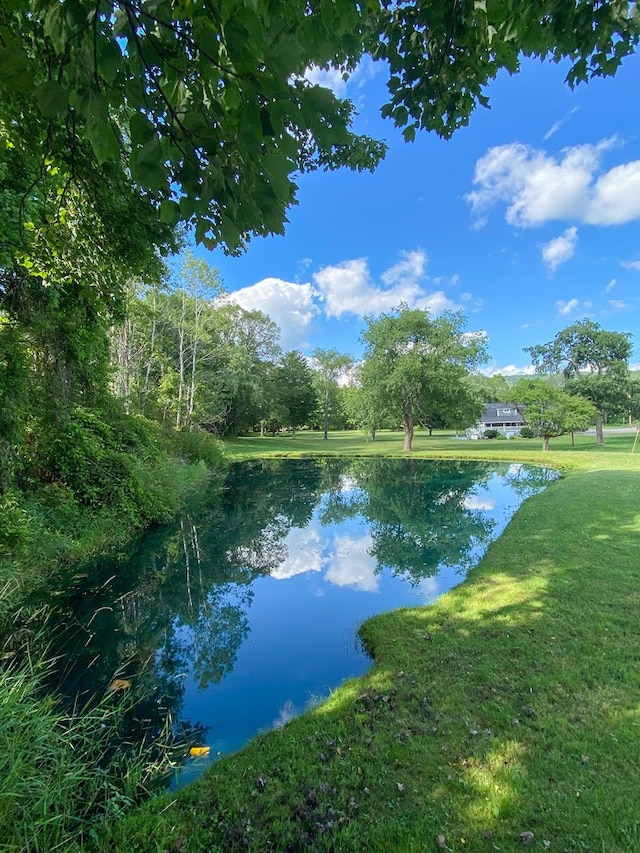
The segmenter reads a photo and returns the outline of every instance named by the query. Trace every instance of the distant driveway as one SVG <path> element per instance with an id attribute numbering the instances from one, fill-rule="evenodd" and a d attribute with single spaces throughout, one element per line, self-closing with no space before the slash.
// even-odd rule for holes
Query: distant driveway
<path id="1" fill-rule="evenodd" d="M 604 433 L 605 436 L 610 435 L 635 434 L 637 427 L 633 426 L 631 427 L 624 427 L 606 428 L 605 426 Z M 588 435 L 595 435 L 596 433 L 595 429 L 588 429 L 581 434 Z"/>

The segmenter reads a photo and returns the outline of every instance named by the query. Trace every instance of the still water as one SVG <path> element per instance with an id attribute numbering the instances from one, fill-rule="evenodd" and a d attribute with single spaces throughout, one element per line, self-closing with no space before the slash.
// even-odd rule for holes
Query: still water
<path id="1" fill-rule="evenodd" d="M 152 723 L 170 709 L 175 727 L 211 749 L 209 759 L 188 762 L 173 784 L 183 784 L 219 755 L 239 748 L 258 732 L 279 726 L 323 698 L 346 678 L 362 674 L 371 663 L 357 636 L 358 626 L 371 615 L 397 607 L 427 604 L 462 580 L 505 526 L 523 499 L 547 486 L 556 476 L 552 472 L 519 464 L 380 459 L 332 460 L 249 461 L 232 467 L 222 488 L 173 525 L 154 530 L 115 555 L 77 568 L 47 592 L 55 607 L 52 652 L 59 659 L 55 685 L 70 699 L 82 702 L 102 693 L 116 676 L 146 689 L 149 697 L 140 712 Z"/>

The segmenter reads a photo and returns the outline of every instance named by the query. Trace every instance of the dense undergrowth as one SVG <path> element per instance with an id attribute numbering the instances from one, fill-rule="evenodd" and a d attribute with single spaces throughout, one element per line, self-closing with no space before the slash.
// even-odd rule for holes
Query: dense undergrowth
<path id="1" fill-rule="evenodd" d="M 35 590 L 57 566 L 82 560 L 127 541 L 139 530 L 168 520 L 224 472 L 225 464 L 219 441 L 197 431 L 168 434 L 141 417 L 100 419 L 94 412 L 78 411 L 54 434 L 38 443 L 38 448 L 49 448 L 52 454 L 22 461 L 11 488 L 0 497 L 0 801 L 0 846 L 7 851 L 53 851 L 84 843 L 105 820 L 116 820 L 126 809 L 148 796 L 171 765 L 176 747 L 169 719 L 143 720 L 145 690 L 109 690 L 80 707 L 64 707 L 46 685 L 49 657 L 43 615 L 29 604 Z"/>

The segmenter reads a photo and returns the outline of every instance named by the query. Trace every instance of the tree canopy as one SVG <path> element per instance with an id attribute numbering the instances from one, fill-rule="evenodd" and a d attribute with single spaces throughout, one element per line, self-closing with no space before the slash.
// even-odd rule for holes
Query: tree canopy
<path id="1" fill-rule="evenodd" d="M 566 380 L 566 390 L 590 400 L 598 410 L 596 429 L 598 445 L 604 443 L 602 424 L 603 414 L 610 407 L 617 409 L 624 406 L 628 396 L 628 361 L 631 351 L 631 334 L 607 331 L 594 321 L 586 319 L 575 323 L 559 332 L 551 342 L 526 348 L 538 373 L 562 373 Z"/>
<path id="2" fill-rule="evenodd" d="M 169 224 L 181 222 L 194 226 L 197 240 L 238 251 L 252 235 L 283 232 L 287 209 L 295 202 L 297 172 L 322 167 L 374 168 L 385 153 L 385 144 L 353 132 L 354 104 L 305 79 L 309 67 L 338 68 L 347 76 L 366 55 L 387 65 L 389 100 L 381 109 L 411 139 L 423 128 L 447 137 L 467 121 L 478 104 L 487 106 L 486 85 L 502 69 L 517 72 L 522 55 L 572 60 L 566 80 L 572 85 L 593 76 L 614 74 L 624 56 L 637 46 L 640 24 L 639 3 L 550 0 L 464 0 L 392 2 L 385 0 L 277 0 L 258 4 L 253 0 L 59 0 L 4 0 L 0 12 L 0 134 L 3 143 L 33 160 L 33 188 L 44 185 L 52 169 L 93 197 L 105 186 L 116 187 L 140 200 Z"/>
<path id="3" fill-rule="evenodd" d="M 463 400 L 472 395 L 466 382 L 467 372 L 485 359 L 485 338 L 464 332 L 465 317 L 458 313 L 446 313 L 432 320 L 427 311 L 400 306 L 395 312 L 383 314 L 377 319 L 367 318 L 367 327 L 362 336 L 365 346 L 364 362 L 360 371 L 360 380 L 367 396 L 379 411 L 392 412 L 397 419 L 403 421 L 405 433 L 404 450 L 411 451 L 414 426 L 423 414 L 430 414 L 436 406 L 440 412 L 457 412 Z"/>
<path id="4" fill-rule="evenodd" d="M 543 439 L 543 449 L 548 451 L 550 438 L 559 436 L 569 432 L 586 429 L 595 420 L 597 413 L 592 403 L 584 397 L 572 395 L 540 379 L 522 379 L 513 388 L 514 397 L 525 405 L 525 416 L 528 426 L 535 434 Z"/>

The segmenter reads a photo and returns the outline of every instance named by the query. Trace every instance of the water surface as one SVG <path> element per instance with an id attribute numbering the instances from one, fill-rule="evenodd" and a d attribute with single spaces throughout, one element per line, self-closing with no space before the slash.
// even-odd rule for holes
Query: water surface
<path id="1" fill-rule="evenodd" d="M 517 464 L 395 459 L 254 461 L 233 465 L 222 489 L 176 523 L 144 535 L 119 554 L 86 565 L 60 580 L 50 594 L 56 604 L 57 627 L 51 642 L 60 662 L 56 679 L 64 695 L 80 701 L 103 692 L 116 676 L 146 685 L 150 697 L 141 710 L 153 724 L 169 708 L 176 727 L 211 748 L 210 758 L 239 748 L 256 733 L 280 725 L 324 697 L 346 678 L 362 674 L 371 663 L 358 639 L 357 628 L 370 615 L 401 606 L 427 604 L 461 580 L 502 530 L 523 499 L 546 486 L 555 476 L 551 471 Z M 181 782 L 200 771 L 207 761 L 197 760 L 182 770 Z"/>

